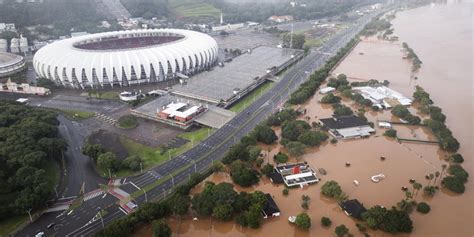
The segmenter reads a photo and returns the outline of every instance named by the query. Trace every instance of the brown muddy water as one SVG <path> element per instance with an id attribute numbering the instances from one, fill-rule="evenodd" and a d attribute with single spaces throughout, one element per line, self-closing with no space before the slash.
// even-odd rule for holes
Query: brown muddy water
<path id="1" fill-rule="evenodd" d="M 356 222 L 341 211 L 334 200 L 326 199 L 320 195 L 320 188 L 326 180 L 336 180 L 350 198 L 357 198 L 367 207 L 378 204 L 390 207 L 405 197 L 400 187 L 410 185 L 408 181 L 411 177 L 426 186 L 428 182 L 423 176 L 441 170 L 446 154 L 435 145 L 425 145 L 410 143 L 399 143 L 394 140 L 382 136 L 384 130 L 376 127 L 377 133 L 369 138 L 340 141 L 336 144 L 324 144 L 318 148 L 307 149 L 306 154 L 299 158 L 308 162 L 314 169 L 323 168 L 327 171 L 327 175 L 320 176 L 323 182 L 300 189 L 291 189 L 288 196 L 282 196 L 283 186 L 276 186 L 264 177 L 259 184 L 249 188 L 235 187 L 239 191 L 251 191 L 258 190 L 271 193 L 281 210 L 281 216 L 264 221 L 261 229 L 242 228 L 233 222 L 224 223 L 209 219 L 192 220 L 193 216 L 186 216 L 183 220 L 169 219 L 169 223 L 173 230 L 173 236 L 296 236 L 300 237 L 313 236 L 335 236 L 334 227 L 344 223 L 355 236 L 362 236 L 355 226 Z M 472 156 L 474 152 L 472 120 L 474 111 L 472 62 L 473 48 L 472 3 L 455 2 L 446 4 L 426 6 L 398 13 L 394 21 L 395 35 L 400 36 L 400 42 L 392 43 L 370 40 L 360 43 L 348 57 L 336 68 L 335 73 L 344 73 L 354 80 L 366 79 L 390 80 L 390 87 L 408 96 L 412 95 L 415 84 L 424 87 L 431 95 L 436 105 L 441 106 L 448 118 L 447 123 L 461 144 L 460 153 L 466 158 L 463 167 L 474 175 Z M 410 234 L 400 234 L 395 236 L 473 236 L 474 183 L 471 178 L 463 195 L 455 195 L 443 189 L 432 198 L 426 198 L 420 193 L 415 200 L 419 201 L 423 200 L 431 204 L 431 213 L 424 215 L 414 212 L 410 215 L 414 223 L 414 231 Z M 308 213 L 312 219 L 312 226 L 309 231 L 300 231 L 287 221 L 288 217 L 302 212 L 301 195 L 308 195 L 311 199 Z M 304 107 L 308 109 L 309 122 L 332 115 L 332 107 L 318 103 L 322 95 L 316 94 Z M 407 42 L 423 62 L 421 69 L 415 75 L 411 71 L 411 63 L 402 59 L 401 42 Z M 396 126 L 399 135 L 408 138 L 435 139 L 426 129 L 413 126 Z M 366 112 L 367 118 L 374 123 L 377 119 L 396 120 L 389 112 Z M 211 176 L 206 180 L 216 182 L 232 182 L 226 173 L 218 173 Z M 266 152 L 271 151 L 264 161 L 272 163 L 271 157 L 282 148 L 278 145 L 261 147 Z M 330 217 L 333 222 L 332 228 L 325 228 L 319 224 L 322 216 Z M 379 173 L 385 174 L 386 178 L 379 183 L 372 183 L 369 177 Z M 133 236 L 151 236 L 150 226 L 145 226 Z M 392 236 L 379 231 L 368 231 L 373 236 Z M 347 99 L 342 102 L 358 109 Z M 360 181 L 358 187 L 353 184 L 354 180 Z M 380 161 L 380 156 L 386 156 L 386 161 Z M 345 162 L 351 162 L 351 167 L 345 167 Z M 201 186 L 197 186 L 193 192 L 200 191 Z"/>

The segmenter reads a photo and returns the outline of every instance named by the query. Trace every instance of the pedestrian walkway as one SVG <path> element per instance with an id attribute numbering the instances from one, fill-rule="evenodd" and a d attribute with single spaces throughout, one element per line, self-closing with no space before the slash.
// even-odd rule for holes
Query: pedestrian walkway
<path id="1" fill-rule="evenodd" d="M 108 123 L 112 125 L 115 125 L 117 122 L 118 121 L 110 117 L 103 114 L 99 113 L 96 112 L 94 116 L 94 118 L 98 120 L 99 121 Z"/>
<path id="2" fill-rule="evenodd" d="M 109 193 L 117 198 L 122 201 L 128 199 L 129 199 L 130 196 L 131 195 L 119 188 L 113 188 L 108 190 Z"/>
<path id="3" fill-rule="evenodd" d="M 94 190 L 88 193 L 84 194 L 84 196 L 83 200 L 86 201 L 90 200 L 94 198 L 103 194 L 105 193 L 100 189 L 95 189 L 97 190 Z"/>

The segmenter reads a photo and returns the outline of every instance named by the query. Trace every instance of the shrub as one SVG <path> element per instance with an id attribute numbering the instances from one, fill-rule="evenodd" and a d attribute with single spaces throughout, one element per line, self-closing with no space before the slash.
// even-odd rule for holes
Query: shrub
<path id="1" fill-rule="evenodd" d="M 118 119 L 118 125 L 120 128 L 129 129 L 134 128 L 138 125 L 138 121 L 137 120 L 134 116 L 130 115 L 124 115 Z"/>
<path id="2" fill-rule="evenodd" d="M 448 169 L 448 173 L 458 178 L 464 182 L 467 182 L 469 175 L 467 172 L 461 165 L 457 164 L 451 164 Z"/>
<path id="3" fill-rule="evenodd" d="M 335 138 L 333 138 L 329 141 L 333 144 L 334 144 L 338 142 L 339 141 Z"/>
<path id="4" fill-rule="evenodd" d="M 335 232 L 338 237 L 342 237 L 349 233 L 349 229 L 344 225 L 340 225 L 335 228 Z"/>
<path id="5" fill-rule="evenodd" d="M 448 176 L 444 178 L 443 177 L 442 183 L 445 187 L 452 191 L 456 193 L 464 193 L 465 190 L 464 181 L 459 178 L 455 176 Z"/>
<path id="6" fill-rule="evenodd" d="M 311 218 L 306 213 L 302 213 L 298 215 L 297 215 L 295 223 L 298 227 L 304 230 L 308 230 L 311 226 Z"/>
<path id="7" fill-rule="evenodd" d="M 419 202 L 416 208 L 416 210 L 419 212 L 425 214 L 429 212 L 430 212 L 430 207 L 427 203 L 423 202 Z"/>
<path id="8" fill-rule="evenodd" d="M 282 194 L 286 196 L 289 194 L 289 189 L 288 188 L 284 188 L 282 191 Z"/>
<path id="9" fill-rule="evenodd" d="M 266 125 L 258 125 L 254 130 L 255 137 L 257 141 L 267 144 L 271 144 L 277 140 L 278 138 L 272 128 Z"/>
<path id="10" fill-rule="evenodd" d="M 324 195 L 328 197 L 335 198 L 341 195 L 342 194 L 342 190 L 339 184 L 335 181 L 330 180 L 332 181 L 327 181 L 321 188 L 321 193 Z"/>
<path id="11" fill-rule="evenodd" d="M 262 169 L 262 173 L 266 175 L 266 176 L 270 176 L 273 172 L 274 167 L 273 166 L 273 165 L 268 163 L 264 165 Z"/>
<path id="12" fill-rule="evenodd" d="M 279 152 L 275 155 L 274 156 L 274 160 L 278 163 L 286 163 L 288 160 L 288 156 L 286 154 Z"/>
<path id="13" fill-rule="evenodd" d="M 123 162 L 123 165 L 133 171 L 137 171 L 141 169 L 142 167 L 141 168 L 142 159 L 139 157 L 134 155 L 134 156 L 127 157 Z"/>
<path id="14" fill-rule="evenodd" d="M 386 130 L 384 133 L 384 137 L 385 136 L 393 138 L 397 137 L 397 131 L 394 129 L 388 129 L 390 130 Z"/>
<path id="15" fill-rule="evenodd" d="M 321 224 L 326 227 L 328 227 L 332 224 L 332 220 L 331 222 L 330 218 L 323 216 L 321 219 Z"/>
<path id="16" fill-rule="evenodd" d="M 341 98 L 331 93 L 330 93 L 326 95 L 321 99 L 321 103 L 326 104 L 332 104 L 339 103 L 341 100 Z"/>

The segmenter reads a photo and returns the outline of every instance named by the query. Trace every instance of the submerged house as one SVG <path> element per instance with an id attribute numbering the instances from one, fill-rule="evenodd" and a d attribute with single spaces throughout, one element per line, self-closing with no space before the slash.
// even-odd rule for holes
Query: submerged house
<path id="1" fill-rule="evenodd" d="M 310 167 L 305 163 L 292 163 L 290 164 L 279 165 L 274 168 L 274 172 L 270 176 L 271 181 L 278 184 L 283 183 L 288 187 L 297 186 L 301 186 L 319 182 L 319 178 L 316 176 L 316 172 Z"/>
<path id="2" fill-rule="evenodd" d="M 381 109 L 386 108 L 390 108 L 399 105 L 409 106 L 412 102 L 412 100 L 406 97 L 400 93 L 389 88 L 385 86 L 379 86 L 375 87 L 367 86 L 360 87 L 354 87 L 353 90 L 354 91 L 361 94 L 365 99 L 369 99 L 373 105 Z"/>
<path id="3" fill-rule="evenodd" d="M 320 119 L 319 124 L 324 127 L 328 129 L 329 133 L 336 138 L 340 138 L 345 139 L 353 138 L 366 137 L 370 136 L 370 134 L 375 133 L 375 129 L 369 126 L 368 122 L 363 120 L 355 115 L 348 116 L 343 116 Z"/>
<path id="4" fill-rule="evenodd" d="M 267 193 L 265 194 L 266 200 L 264 207 L 263 205 L 262 212 L 263 218 L 265 219 L 269 217 L 276 217 L 280 216 L 280 210 L 274 200 L 269 193 Z"/>
<path id="5" fill-rule="evenodd" d="M 340 203 L 340 206 L 342 210 L 346 213 L 346 215 L 359 219 L 361 219 L 362 215 L 367 210 L 357 199 L 354 199 L 346 201 Z"/>

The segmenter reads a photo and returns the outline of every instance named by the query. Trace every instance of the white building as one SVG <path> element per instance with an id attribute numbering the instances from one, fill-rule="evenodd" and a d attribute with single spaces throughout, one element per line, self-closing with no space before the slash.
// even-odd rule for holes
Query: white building
<path id="1" fill-rule="evenodd" d="M 329 132 L 333 137 L 338 138 L 347 139 L 354 138 L 367 137 L 371 135 L 369 134 L 375 133 L 375 129 L 369 126 L 369 124 L 365 121 L 356 116 L 352 115 L 350 116 L 344 116 L 327 118 L 319 120 L 319 124 L 324 127 L 328 129 Z"/>
<path id="2" fill-rule="evenodd" d="M 0 23 L 0 33 L 3 32 L 7 31 L 11 31 L 16 32 L 15 24 L 11 23 Z"/>
<path id="3" fill-rule="evenodd" d="M 335 91 L 335 88 L 333 87 L 324 87 L 326 88 L 321 88 L 319 91 L 320 94 L 325 94 Z"/>
<path id="4" fill-rule="evenodd" d="M 0 39 L 0 52 L 7 52 L 8 46 L 7 40 L 5 39 Z"/>
<path id="5" fill-rule="evenodd" d="M 15 53 L 20 53 L 20 39 L 18 38 L 12 38 L 10 44 L 10 52 Z"/>
<path id="6" fill-rule="evenodd" d="M 380 108 L 390 108 L 396 105 L 400 104 L 406 106 L 411 105 L 412 100 L 406 97 L 400 93 L 393 90 L 385 86 L 372 87 L 368 86 L 361 87 L 353 87 L 353 91 L 360 93 L 365 99 L 369 99 L 374 105 Z"/>
<path id="7" fill-rule="evenodd" d="M 213 26 L 212 29 L 213 32 L 224 31 L 232 31 L 240 29 L 245 27 L 244 23 L 238 23 L 236 24 L 230 24 L 219 26 Z"/>
<path id="8" fill-rule="evenodd" d="M 277 23 L 281 23 L 289 21 L 293 21 L 293 16 L 289 15 L 285 15 L 281 16 L 273 16 L 269 17 L 269 19 L 267 20 L 272 21 Z"/>
<path id="9" fill-rule="evenodd" d="M 28 45 L 28 41 L 26 37 L 22 37 L 22 35 L 19 40 L 19 46 L 20 52 L 21 52 L 25 53 L 29 51 Z"/>

